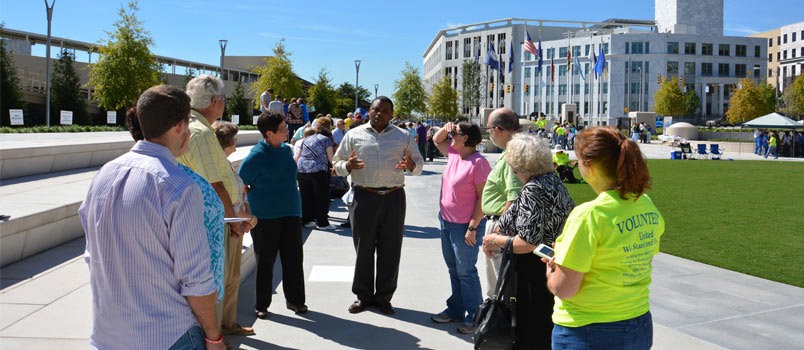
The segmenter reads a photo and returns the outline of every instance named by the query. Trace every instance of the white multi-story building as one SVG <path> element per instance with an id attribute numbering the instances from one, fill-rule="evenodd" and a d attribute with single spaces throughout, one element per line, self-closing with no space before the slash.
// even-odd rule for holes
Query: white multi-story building
<path id="1" fill-rule="evenodd" d="M 440 31 L 424 53 L 424 83 L 428 90 L 443 77 L 449 77 L 457 91 L 462 91 L 461 66 L 464 60 L 477 58 L 482 64 L 486 57 L 489 43 L 494 44 L 504 74 L 499 76 L 484 65 L 482 69 L 488 74 L 485 95 L 480 107 L 510 107 L 521 115 L 543 115 L 557 117 L 564 103 L 575 104 L 583 125 L 612 125 L 627 116 L 627 111 L 649 111 L 653 109 L 653 96 L 659 87 L 658 79 L 678 78 L 684 89 L 694 89 L 700 98 L 702 108 L 695 114 L 703 118 L 725 114 L 732 89 L 744 78 L 763 79 L 767 71 L 767 40 L 760 38 L 722 36 L 723 0 L 656 0 L 656 20 L 636 20 L 614 19 L 597 22 L 507 19 L 462 26 Z M 543 64 L 539 71 L 537 58 L 522 49 L 526 27 L 536 46 L 541 37 Z M 606 73 L 597 78 L 589 58 L 591 51 L 598 55 L 601 45 L 606 59 Z M 513 41 L 513 68 L 509 71 L 509 53 Z M 572 57 L 569 68 L 567 62 L 568 51 Z M 556 67 L 551 75 L 551 63 Z M 576 56 L 581 69 L 577 69 Z"/>
<path id="2" fill-rule="evenodd" d="M 804 22 L 800 22 L 793 24 L 784 26 L 780 28 L 780 34 L 777 38 L 777 45 L 779 45 L 779 56 L 777 60 L 779 63 L 779 72 L 777 72 L 777 91 L 782 93 L 786 87 L 790 86 L 795 79 L 804 72 Z"/>

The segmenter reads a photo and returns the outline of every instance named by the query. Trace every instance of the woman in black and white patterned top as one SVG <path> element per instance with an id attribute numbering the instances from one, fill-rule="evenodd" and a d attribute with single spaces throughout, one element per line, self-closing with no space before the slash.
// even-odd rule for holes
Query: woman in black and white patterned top
<path id="1" fill-rule="evenodd" d="M 517 299 L 516 308 L 516 349 L 550 349 L 551 343 L 552 322 L 551 317 L 554 301 L 552 293 L 546 288 L 546 278 L 541 272 L 546 268 L 538 256 L 531 254 L 539 244 L 551 245 L 561 233 L 566 219 L 575 205 L 562 181 L 554 173 L 552 165 L 552 156 L 547 141 L 531 136 L 525 135 L 517 135 L 506 146 L 506 160 L 514 172 L 524 185 L 517 198 L 499 220 L 498 233 L 485 236 L 483 240 L 484 251 L 489 250 L 493 247 L 502 247 L 509 236 L 514 236 L 513 249 L 517 257 L 515 270 Z"/>

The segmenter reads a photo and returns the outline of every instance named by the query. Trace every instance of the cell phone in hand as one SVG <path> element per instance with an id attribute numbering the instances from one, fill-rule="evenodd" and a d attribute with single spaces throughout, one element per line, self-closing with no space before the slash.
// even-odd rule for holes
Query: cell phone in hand
<path id="1" fill-rule="evenodd" d="M 540 244 L 533 252 L 535 254 L 539 256 L 549 260 L 553 258 L 554 254 L 554 250 L 551 247 L 544 244 Z"/>

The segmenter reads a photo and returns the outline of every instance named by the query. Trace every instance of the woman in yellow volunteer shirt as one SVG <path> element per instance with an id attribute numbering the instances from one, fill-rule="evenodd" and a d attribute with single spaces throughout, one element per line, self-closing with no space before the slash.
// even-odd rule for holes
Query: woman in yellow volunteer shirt
<path id="1" fill-rule="evenodd" d="M 555 257 L 548 262 L 546 272 L 548 289 L 556 296 L 552 319 L 555 324 L 552 335 L 552 349 L 651 349 L 653 332 L 649 303 L 649 287 L 651 280 L 652 258 L 659 250 L 659 240 L 665 229 L 664 219 L 645 192 L 650 186 L 650 177 L 647 166 L 637 144 L 612 127 L 599 127 L 585 130 L 576 137 L 576 151 L 580 171 L 584 179 L 598 194 L 596 199 L 578 206 L 569 215 L 562 234 L 555 242 Z"/>

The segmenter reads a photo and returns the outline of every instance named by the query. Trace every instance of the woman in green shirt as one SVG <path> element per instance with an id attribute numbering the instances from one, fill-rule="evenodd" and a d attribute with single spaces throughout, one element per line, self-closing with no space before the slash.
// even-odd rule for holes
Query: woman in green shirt
<path id="1" fill-rule="evenodd" d="M 555 325 L 552 336 L 552 349 L 649 349 L 652 345 L 653 330 L 649 304 L 649 287 L 651 280 L 652 258 L 659 250 L 659 240 L 665 229 L 664 219 L 645 192 L 650 186 L 649 171 L 637 144 L 612 127 L 598 127 L 582 131 L 576 138 L 576 151 L 580 171 L 584 179 L 598 194 L 596 199 L 578 206 L 570 213 L 560 237 L 555 242 L 555 257 L 549 261 L 546 268 L 547 286 L 556 297 L 552 318 Z"/>

